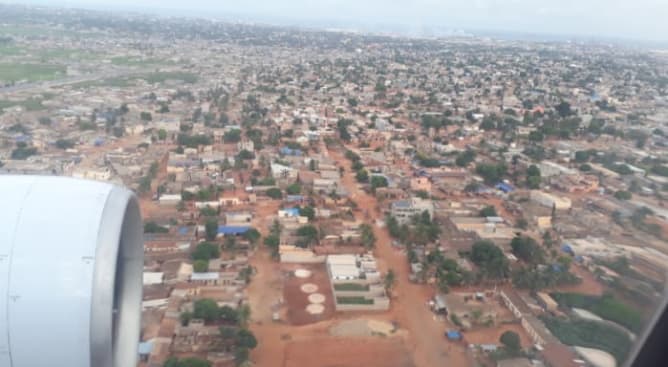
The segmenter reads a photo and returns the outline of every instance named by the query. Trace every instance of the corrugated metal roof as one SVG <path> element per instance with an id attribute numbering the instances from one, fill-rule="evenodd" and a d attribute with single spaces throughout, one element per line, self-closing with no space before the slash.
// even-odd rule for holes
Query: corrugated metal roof
<path id="1" fill-rule="evenodd" d="M 233 235 L 242 234 L 248 231 L 251 228 L 248 226 L 225 226 L 223 225 L 218 227 L 218 234 L 229 235 Z"/>

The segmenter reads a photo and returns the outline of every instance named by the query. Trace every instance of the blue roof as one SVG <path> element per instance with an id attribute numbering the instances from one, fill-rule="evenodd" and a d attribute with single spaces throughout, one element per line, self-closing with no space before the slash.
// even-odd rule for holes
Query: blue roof
<path id="1" fill-rule="evenodd" d="M 218 227 L 218 234 L 229 235 L 235 235 L 242 234 L 248 231 L 251 227 L 247 226 L 228 226 L 222 225 Z"/>
<path id="2" fill-rule="evenodd" d="M 138 353 L 141 355 L 148 355 L 152 352 L 153 348 L 153 343 L 149 341 L 145 342 L 140 342 L 138 348 Z"/>
<path id="3" fill-rule="evenodd" d="M 292 149 L 288 147 L 283 147 L 280 149 L 280 153 L 284 155 L 288 155 L 301 156 L 302 154 L 301 150 L 299 149 Z"/>
<path id="4" fill-rule="evenodd" d="M 446 332 L 447 337 L 450 339 L 461 339 L 462 336 L 460 332 L 455 330 L 450 330 Z"/>
<path id="5" fill-rule="evenodd" d="M 178 232 L 180 235 L 184 235 L 188 234 L 189 230 L 189 228 L 185 226 L 183 226 L 178 228 Z"/>
<path id="6" fill-rule="evenodd" d="M 506 193 L 511 192 L 515 190 L 512 186 L 503 182 L 499 182 L 495 187 L 497 189 L 502 191 Z"/>
<path id="7" fill-rule="evenodd" d="M 299 208 L 285 208 L 282 210 L 286 212 L 291 216 L 299 216 L 300 213 Z"/>

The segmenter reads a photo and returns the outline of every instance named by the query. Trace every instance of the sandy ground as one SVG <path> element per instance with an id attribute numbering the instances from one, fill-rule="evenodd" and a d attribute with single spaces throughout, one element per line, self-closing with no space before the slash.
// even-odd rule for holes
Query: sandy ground
<path id="1" fill-rule="evenodd" d="M 376 336 L 380 335 L 389 336 L 397 333 L 394 327 L 391 323 L 378 320 L 358 319 L 352 319 L 348 320 L 344 320 L 330 328 L 329 333 L 333 336 L 338 336 L 340 337 L 349 336 L 353 337 L 358 336 Z"/>
<path id="2" fill-rule="evenodd" d="M 410 367 L 414 366 L 409 353 L 401 338 L 388 338 L 370 337 L 368 338 L 312 338 L 305 340 L 295 341 L 288 344 L 283 367 Z"/>

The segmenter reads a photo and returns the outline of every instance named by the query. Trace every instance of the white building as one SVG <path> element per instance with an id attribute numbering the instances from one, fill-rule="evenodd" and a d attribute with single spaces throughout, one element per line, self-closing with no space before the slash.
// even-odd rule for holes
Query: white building
<path id="1" fill-rule="evenodd" d="M 428 199 L 414 198 L 407 200 L 402 200 L 396 201 L 391 204 L 391 215 L 396 218 L 399 223 L 405 223 L 411 220 L 412 216 L 419 215 L 425 211 L 427 211 L 433 219 L 434 206 L 432 201 Z"/>
<path id="2" fill-rule="evenodd" d="M 358 267 L 355 255 L 349 254 L 343 255 L 328 255 L 326 262 L 331 279 L 336 280 L 348 280 L 359 279 L 361 274 L 360 268 Z"/>
<path id="3" fill-rule="evenodd" d="M 571 208 L 572 203 L 570 199 L 566 197 L 561 197 L 541 191 L 537 190 L 532 190 L 530 194 L 530 198 L 532 201 L 549 208 L 556 208 L 556 210 L 566 210 Z"/>

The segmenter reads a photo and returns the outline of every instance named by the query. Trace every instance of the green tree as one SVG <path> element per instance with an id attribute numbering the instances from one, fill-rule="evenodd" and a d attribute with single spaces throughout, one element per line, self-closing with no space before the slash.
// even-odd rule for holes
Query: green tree
<path id="1" fill-rule="evenodd" d="M 215 240 L 218 234 L 218 223 L 217 219 L 213 218 L 209 218 L 205 223 L 205 235 L 207 240 L 211 241 Z"/>
<path id="2" fill-rule="evenodd" d="M 237 311 L 238 318 L 238 322 L 241 327 L 245 328 L 250 320 L 251 316 L 251 309 L 249 305 L 245 304 L 239 307 Z"/>
<path id="3" fill-rule="evenodd" d="M 179 315 L 182 326 L 188 326 L 189 323 L 193 317 L 193 316 L 192 312 L 186 311 L 184 311 Z"/>
<path id="4" fill-rule="evenodd" d="M 193 313 L 193 317 L 195 318 L 204 320 L 207 323 L 211 323 L 219 318 L 219 309 L 217 304 L 214 300 L 210 299 L 202 299 L 194 301 Z"/>
<path id="5" fill-rule="evenodd" d="M 527 170 L 526 175 L 527 173 L 527 186 L 532 189 L 537 189 L 540 187 L 541 179 L 541 173 L 539 168 L 535 165 L 531 165 Z"/>
<path id="6" fill-rule="evenodd" d="M 476 154 L 475 152 L 469 149 L 466 150 L 466 151 L 459 153 L 455 161 L 456 165 L 461 167 L 465 167 L 471 163 L 475 160 Z"/>
<path id="7" fill-rule="evenodd" d="M 73 148 L 75 144 L 74 141 L 73 141 L 69 139 L 58 139 L 55 144 L 58 149 L 66 150 L 67 149 Z"/>
<path id="8" fill-rule="evenodd" d="M 308 217 L 309 221 L 313 221 L 315 218 L 315 209 L 311 206 L 304 206 L 306 207 L 301 207 L 299 208 L 299 212 L 300 216 Z"/>
<path id="9" fill-rule="evenodd" d="M 254 335 L 250 330 L 243 328 L 238 330 L 236 338 L 236 347 L 241 348 L 254 349 L 258 344 L 257 340 Z"/>
<path id="10" fill-rule="evenodd" d="M 205 207 L 200 209 L 200 215 L 208 217 L 217 217 L 218 215 L 218 210 L 215 209 L 209 206 L 207 206 Z"/>
<path id="11" fill-rule="evenodd" d="M 255 228 L 251 228 L 243 234 L 243 237 L 253 245 L 256 245 L 261 236 L 260 232 L 256 229 Z"/>
<path id="12" fill-rule="evenodd" d="M 163 129 L 159 129 L 161 130 L 158 130 L 158 139 L 161 140 L 166 140 L 167 136 L 167 131 Z"/>
<path id="13" fill-rule="evenodd" d="M 387 179 L 383 176 L 374 176 L 376 175 L 372 176 L 370 181 L 371 185 L 371 189 L 375 192 L 376 189 L 382 187 L 387 187 L 388 183 Z"/>
<path id="14" fill-rule="evenodd" d="M 386 274 L 384 281 L 385 290 L 389 293 L 392 292 L 390 291 L 394 288 L 396 281 L 396 275 L 393 269 L 389 269 Z"/>
<path id="15" fill-rule="evenodd" d="M 365 169 L 361 169 L 357 171 L 356 176 L 356 180 L 361 183 L 365 183 L 368 182 L 369 178 L 368 171 Z"/>
<path id="16" fill-rule="evenodd" d="M 290 185 L 286 188 L 286 190 L 287 194 L 292 195 L 296 195 L 300 194 L 302 189 L 300 184 L 298 183 L 294 183 Z"/>
<path id="17" fill-rule="evenodd" d="M 226 143 L 236 143 L 240 141 L 241 139 L 241 130 L 237 129 L 233 129 L 224 133 L 223 137 L 223 141 Z"/>
<path id="18" fill-rule="evenodd" d="M 471 261 L 476 264 L 481 272 L 482 278 L 499 279 L 507 278 L 509 275 L 509 265 L 505 256 L 500 248 L 490 241 L 486 240 L 478 241 L 473 244 L 470 256 Z"/>
<path id="19" fill-rule="evenodd" d="M 534 264 L 541 264 L 544 260 L 544 255 L 542 250 L 538 244 L 533 238 L 526 236 L 518 236 L 513 238 L 511 242 L 511 246 L 513 254 L 523 261 Z"/>
<path id="20" fill-rule="evenodd" d="M 218 318 L 224 322 L 229 323 L 238 323 L 239 317 L 238 311 L 233 308 L 229 306 L 225 305 L 225 306 L 220 307 L 218 311 Z"/>
<path id="21" fill-rule="evenodd" d="M 209 263 L 208 260 L 195 260 L 193 263 L 193 271 L 199 273 L 208 272 L 209 267 Z"/>
<path id="22" fill-rule="evenodd" d="M 144 224 L 144 233 L 168 233 L 169 229 L 165 227 L 161 226 L 156 223 L 152 221 L 149 221 Z"/>
<path id="23" fill-rule="evenodd" d="M 494 217 L 498 216 L 497 212 L 495 207 L 490 205 L 485 207 L 481 210 L 480 209 L 479 215 L 482 217 Z"/>
<path id="24" fill-rule="evenodd" d="M 212 367 L 211 362 L 202 359 L 191 357 L 180 359 L 173 357 L 171 357 L 165 362 L 164 367 Z"/>
<path id="25" fill-rule="evenodd" d="M 520 339 L 518 334 L 513 331 L 505 331 L 500 337 L 499 341 L 503 344 L 507 351 L 513 355 L 517 355 L 521 349 Z"/>
<path id="26" fill-rule="evenodd" d="M 494 164 L 485 163 L 481 163 L 476 166 L 476 173 L 483 177 L 483 178 L 487 184 L 495 184 L 499 182 L 507 172 L 507 168 L 504 163 Z"/>
<path id="27" fill-rule="evenodd" d="M 202 242 L 197 245 L 191 256 L 195 260 L 206 260 L 215 259 L 220 256 L 220 250 L 219 246 L 215 243 L 207 242 Z"/>
<path id="28" fill-rule="evenodd" d="M 628 200 L 632 198 L 632 196 L 631 192 L 622 190 L 621 190 L 614 192 L 614 197 L 618 199 L 619 200 Z"/>
<path id="29" fill-rule="evenodd" d="M 267 196 L 273 199 L 281 199 L 283 195 L 282 194 L 281 190 L 277 188 L 271 188 L 265 191 Z"/>
<path id="30" fill-rule="evenodd" d="M 312 243 L 318 240 L 318 230 L 312 225 L 304 225 L 306 226 L 299 227 L 296 232 L 296 235 L 302 237 L 306 243 L 303 243 L 307 246 Z"/>
<path id="31" fill-rule="evenodd" d="M 361 241 L 364 247 L 368 249 L 370 249 L 374 247 L 376 242 L 376 238 L 372 228 L 369 224 L 363 223 L 365 224 L 360 225 Z"/>
<path id="32" fill-rule="evenodd" d="M 235 350 L 234 355 L 234 359 L 236 366 L 240 366 L 244 365 L 248 362 L 250 354 L 248 348 L 240 348 L 238 346 Z"/>

